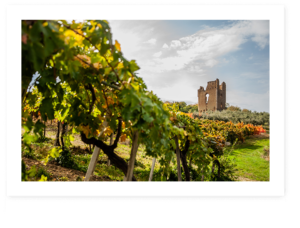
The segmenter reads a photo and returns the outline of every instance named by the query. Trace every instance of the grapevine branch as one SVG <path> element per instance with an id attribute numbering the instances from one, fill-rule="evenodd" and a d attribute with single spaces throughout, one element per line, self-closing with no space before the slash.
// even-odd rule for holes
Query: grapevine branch
<path id="1" fill-rule="evenodd" d="M 116 137 L 114 142 L 113 145 L 112 145 L 114 149 L 117 147 L 117 144 L 121 135 L 122 129 L 122 118 L 120 117 L 118 117 L 118 121 L 119 119 L 118 124 L 118 128 Z"/>
<path id="2" fill-rule="evenodd" d="M 119 121 L 117 135 L 113 145 L 108 146 L 107 144 L 102 141 L 95 138 L 96 137 L 87 138 L 85 134 L 82 131 L 81 134 L 81 139 L 84 143 L 88 144 L 92 144 L 95 145 L 101 149 L 108 157 L 113 165 L 120 169 L 125 175 L 127 174 L 128 166 L 128 165 L 125 160 L 114 153 L 114 150 L 117 146 L 118 141 L 121 134 L 122 126 L 122 119 L 118 117 Z M 132 181 L 136 181 L 136 179 L 137 178 L 133 177 Z"/>

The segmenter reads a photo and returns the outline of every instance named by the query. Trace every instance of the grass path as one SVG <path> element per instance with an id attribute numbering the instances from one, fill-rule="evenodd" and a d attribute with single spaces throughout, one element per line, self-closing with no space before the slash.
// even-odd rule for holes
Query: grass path
<path id="1" fill-rule="evenodd" d="M 264 147 L 269 147 L 269 138 L 249 138 L 244 143 L 236 145 L 231 157 L 235 159 L 235 161 L 238 170 L 237 174 L 240 180 L 246 179 L 252 181 L 269 181 L 269 161 L 264 158 Z"/>

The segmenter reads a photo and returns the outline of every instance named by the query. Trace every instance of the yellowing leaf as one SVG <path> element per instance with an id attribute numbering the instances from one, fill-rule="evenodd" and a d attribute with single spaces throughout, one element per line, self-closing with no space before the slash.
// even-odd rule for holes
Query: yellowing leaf
<path id="1" fill-rule="evenodd" d="M 91 58 L 89 56 L 85 55 L 79 55 L 79 54 L 75 57 L 77 57 L 76 60 L 78 60 L 84 68 L 90 67 L 89 66 L 90 63 L 91 65 Z"/>
<path id="2" fill-rule="evenodd" d="M 45 28 L 48 24 L 48 22 L 44 22 L 43 25 Z"/>
<path id="3" fill-rule="evenodd" d="M 47 181 L 47 177 L 46 177 L 43 175 L 42 175 L 40 180 L 38 181 Z"/>
<path id="4" fill-rule="evenodd" d="M 95 63 L 93 64 L 94 68 L 98 69 L 103 67 L 102 66 L 100 63 Z"/>
<path id="5" fill-rule="evenodd" d="M 139 87 L 138 83 L 131 83 L 131 86 L 137 91 L 139 91 Z"/>
<path id="6" fill-rule="evenodd" d="M 124 68 L 123 62 L 120 62 L 117 67 L 118 71 L 119 70 L 123 68 Z"/>
<path id="7" fill-rule="evenodd" d="M 127 138 L 126 134 L 122 134 L 124 135 L 121 135 L 120 140 L 121 142 L 125 142 L 126 138 Z"/>
<path id="8" fill-rule="evenodd" d="M 116 40 L 115 41 L 115 45 L 116 49 L 120 52 L 121 51 L 121 47 L 120 43 Z"/>
<path id="9" fill-rule="evenodd" d="M 114 104 L 114 100 L 109 96 L 108 98 L 107 96 L 107 101 L 108 105 Z"/>
<path id="10" fill-rule="evenodd" d="M 98 119 L 101 121 L 105 119 L 105 118 L 100 115 L 98 115 Z"/>
<path id="11" fill-rule="evenodd" d="M 42 160 L 44 161 L 42 161 L 44 165 L 47 165 L 49 159 L 49 155 L 47 155 L 47 157 Z"/>
<path id="12" fill-rule="evenodd" d="M 100 134 L 100 130 L 95 130 L 97 131 L 94 131 L 93 135 L 96 136 L 98 136 Z"/>
<path id="13" fill-rule="evenodd" d="M 91 128 L 90 130 L 89 126 L 81 126 L 81 129 L 86 136 L 87 138 L 88 136 L 91 132 Z"/>
<path id="14" fill-rule="evenodd" d="M 108 75 L 111 71 L 111 68 L 105 68 L 104 73 L 106 74 L 104 75 Z"/>
<path id="15" fill-rule="evenodd" d="M 88 32 L 92 33 L 95 29 L 95 26 L 93 26 Z"/>
<path id="16" fill-rule="evenodd" d="M 112 131 L 114 130 L 110 129 L 110 127 L 106 127 L 108 128 L 105 128 L 104 132 L 105 134 L 109 134 L 110 136 L 110 134 L 114 132 Z"/>

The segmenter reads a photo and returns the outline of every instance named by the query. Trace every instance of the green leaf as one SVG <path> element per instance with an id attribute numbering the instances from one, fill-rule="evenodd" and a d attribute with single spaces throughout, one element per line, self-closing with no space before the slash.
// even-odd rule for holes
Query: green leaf
<path id="1" fill-rule="evenodd" d="M 59 29 L 56 23 L 51 21 L 48 21 L 48 25 L 51 30 L 54 30 L 54 32 L 58 32 L 59 30 Z"/>
<path id="2" fill-rule="evenodd" d="M 131 72 L 134 72 L 140 69 L 138 65 L 136 64 L 135 60 L 131 60 L 129 63 L 130 68 Z"/>
<path id="3" fill-rule="evenodd" d="M 144 113 L 142 117 L 146 122 L 150 123 L 154 121 L 154 118 L 152 117 L 147 113 L 145 115 Z"/>
<path id="4" fill-rule="evenodd" d="M 54 119 L 54 109 L 52 105 L 52 98 L 47 98 L 43 99 L 40 107 L 40 111 L 43 119 L 46 120 L 47 120 L 47 118 L 51 120 L 52 119 Z"/>
<path id="5" fill-rule="evenodd" d="M 51 38 L 47 37 L 46 39 L 45 37 L 45 56 L 47 56 L 53 53 L 54 49 L 55 49 L 55 45 Z"/>
<path id="6" fill-rule="evenodd" d="M 28 172 L 29 177 L 35 177 L 37 173 L 36 167 L 34 164 Z"/>
<path id="7" fill-rule="evenodd" d="M 62 152 L 62 149 L 54 147 L 54 148 L 51 149 L 49 153 L 50 156 L 54 158 L 55 158 L 59 157 L 61 152 Z"/>
<path id="8" fill-rule="evenodd" d="M 45 127 L 45 125 L 39 120 L 35 123 L 34 128 L 34 133 L 41 135 L 39 136 L 42 137 L 43 135 L 43 131 Z"/>
<path id="9" fill-rule="evenodd" d="M 30 135 L 27 133 L 26 132 L 23 136 L 23 140 L 24 144 L 30 145 L 31 143 L 36 141 L 38 138 L 36 135 Z"/>
<path id="10" fill-rule="evenodd" d="M 74 141 L 74 136 L 70 135 L 70 137 L 69 135 L 70 141 Z"/>
<path id="11" fill-rule="evenodd" d="M 41 38 L 41 28 L 40 30 L 41 26 L 42 26 L 40 21 L 36 21 L 32 26 L 32 27 L 29 32 L 29 36 L 33 43 L 34 42 L 38 42 Z"/>
<path id="12" fill-rule="evenodd" d="M 117 128 L 117 121 L 116 123 L 117 119 L 117 116 L 113 116 L 110 120 L 109 123 L 109 127 L 110 125 L 111 129 L 115 131 Z"/>
<path id="13" fill-rule="evenodd" d="M 31 117 L 29 116 L 27 119 L 26 124 L 25 122 L 25 126 L 24 124 L 23 127 L 26 132 L 30 132 L 31 131 L 33 126 L 34 126 L 34 124 Z"/>

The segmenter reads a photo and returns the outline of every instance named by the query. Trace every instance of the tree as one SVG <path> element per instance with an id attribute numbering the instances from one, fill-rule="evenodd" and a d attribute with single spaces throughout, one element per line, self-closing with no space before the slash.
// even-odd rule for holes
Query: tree
<path id="1" fill-rule="evenodd" d="M 241 108 L 237 106 L 230 106 L 226 108 L 228 109 L 226 110 L 233 111 L 241 111 Z"/>
<path id="2" fill-rule="evenodd" d="M 247 109 L 243 109 L 242 112 L 247 112 L 245 113 L 250 112 L 251 112 L 251 111 Z"/>

